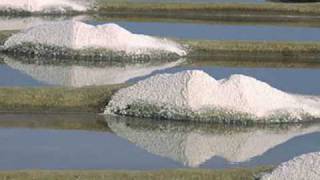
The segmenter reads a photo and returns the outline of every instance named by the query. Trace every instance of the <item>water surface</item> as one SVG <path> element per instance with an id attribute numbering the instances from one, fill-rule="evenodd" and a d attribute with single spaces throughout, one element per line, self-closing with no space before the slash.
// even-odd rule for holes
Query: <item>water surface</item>
<path id="1" fill-rule="evenodd" d="M 71 62 L 54 64 L 55 60 L 45 62 L 44 58 L 29 63 L 20 58 L 16 58 L 5 56 L 3 56 L 3 60 L 4 64 L 0 65 L 0 86 L 54 86 L 75 87 L 79 87 L 99 85 L 119 84 L 124 83 L 133 78 L 143 77 L 148 75 L 155 71 L 167 69 L 177 66 L 185 61 L 182 58 L 175 61 L 168 62 L 164 61 L 165 62 L 154 61 L 142 63 L 124 63 L 118 62 L 96 63 L 81 64 L 81 62 L 73 61 L 76 64 L 69 63 Z M 72 61 L 70 58 L 69 61 Z"/>
<path id="2" fill-rule="evenodd" d="M 76 122 L 76 115 L 59 116 L 39 114 L 28 115 L 24 114 L 19 117 L 12 115 L 0 115 L 0 170 L 29 169 L 117 169 L 140 170 L 183 168 L 204 168 L 215 169 L 239 167 L 253 167 L 263 165 L 276 165 L 301 154 L 320 150 L 320 144 L 318 140 L 320 136 L 320 124 L 311 124 L 288 126 L 256 127 L 229 127 L 210 124 L 198 124 L 183 122 L 155 121 L 148 119 L 134 119 L 105 116 L 106 123 L 97 123 L 94 128 L 86 128 L 80 125 L 97 122 L 97 116 L 87 116 Z M 65 123 L 70 118 L 82 129 L 78 130 L 65 128 L 64 124 L 56 123 L 62 118 Z M 34 127 L 34 125 L 41 122 L 47 115 L 51 121 L 55 119 L 54 126 L 42 126 Z M 105 128 L 96 128 L 100 126 Z"/>
<path id="3" fill-rule="evenodd" d="M 312 23 L 308 25 L 304 24 L 303 21 L 298 21 L 290 24 L 284 23 L 278 23 L 274 24 L 265 22 L 252 23 L 248 22 L 219 22 L 211 21 L 207 23 L 201 22 L 195 22 L 191 21 L 187 22 L 170 22 L 170 20 L 166 20 L 158 22 L 154 20 L 146 20 L 142 22 L 136 19 L 132 21 L 121 20 L 110 18 L 84 16 L 66 17 L 26 17 L 22 18 L 1 16 L 0 19 L 0 31 L 11 30 L 19 30 L 45 23 L 67 20 L 77 20 L 86 22 L 92 24 L 116 23 L 134 33 L 145 34 L 149 35 L 184 39 L 215 40 L 256 40 L 275 41 L 273 40 L 282 41 L 316 41 L 320 40 L 319 34 L 320 32 L 319 23 Z"/>
<path id="4" fill-rule="evenodd" d="M 236 67 L 215 66 L 205 67 L 189 67 L 184 65 L 189 63 L 186 59 L 181 59 L 170 62 L 151 62 L 139 64 L 113 63 L 83 64 L 76 62 L 73 65 L 71 59 L 69 63 L 60 62 L 62 63 L 39 62 L 34 61 L 30 62 L 19 59 L 4 57 L 4 64 L 0 64 L 0 87 L 25 86 L 52 86 L 75 87 L 79 87 L 97 85 L 109 85 L 129 82 L 132 83 L 145 79 L 153 75 L 164 73 L 174 73 L 186 70 L 203 70 L 212 76 L 216 79 L 228 78 L 231 74 L 242 74 L 256 78 L 269 84 L 274 87 L 287 92 L 301 94 L 320 95 L 320 78 L 320 68 L 271 68 L 249 67 L 242 66 Z"/>
<path id="5" fill-rule="evenodd" d="M 302 124 L 265 127 L 229 127 L 221 125 L 207 124 L 197 124 L 185 122 L 156 121 L 148 119 L 124 118 L 91 114 L 0 114 L 0 170 L 33 169 L 117 169 L 140 170 L 184 168 L 200 168 L 219 169 L 239 167 L 253 167 L 263 165 L 277 165 L 294 157 L 306 153 L 320 150 L 320 124 Z M 282 90 L 293 93 L 320 95 L 320 70 L 307 68 L 250 68 L 245 66 L 233 67 L 185 67 L 186 60 L 182 59 L 172 62 L 153 62 L 141 64 L 111 63 L 82 63 L 70 61 L 28 61 L 17 58 L 3 56 L 0 66 L 0 87 L 25 86 L 33 87 L 38 86 L 54 86 L 77 87 L 135 82 L 160 73 L 172 73 L 184 70 L 199 69 L 208 73 L 217 79 L 225 78 L 233 74 L 243 74 L 254 77 Z M 115 22 L 133 32 L 157 36 L 192 39 L 229 40 L 262 40 L 316 41 L 320 40 L 320 28 L 295 26 L 264 24 L 255 25 L 251 24 L 213 23 L 209 24 L 197 23 L 133 22 L 115 20 Z M 35 17 L 19 19 L 1 17 L 0 22 L 0 30 L 20 30 L 34 25 L 53 20 Z M 265 2 L 262 0 L 244 0 L 240 1 L 230 0 L 222 2 Z M 197 2 L 218 2 L 221 0 L 198 0 Z M 102 23 L 90 20 L 93 25 Z M 54 20 L 64 20 L 69 18 L 60 18 Z"/>
<path id="6" fill-rule="evenodd" d="M 269 41 L 316 41 L 320 40 L 320 27 L 296 26 L 289 26 L 284 23 L 276 25 L 270 24 L 253 24 L 239 23 L 235 24 L 229 23 L 212 23 L 208 24 L 202 23 L 180 23 L 176 22 L 172 23 L 168 22 L 138 22 L 118 21 L 113 22 L 116 23 L 130 31 L 135 33 L 151 35 L 156 36 L 177 38 L 186 39 L 213 40 L 252 40 L 256 41 L 260 40 Z M 97 24 L 101 24 L 108 23 L 113 21 L 101 21 L 97 22 L 92 20 L 88 23 Z"/>

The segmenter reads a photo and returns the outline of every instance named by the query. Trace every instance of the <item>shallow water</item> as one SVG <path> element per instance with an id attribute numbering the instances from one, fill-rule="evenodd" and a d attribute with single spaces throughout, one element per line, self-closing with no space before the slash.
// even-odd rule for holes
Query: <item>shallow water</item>
<path id="1" fill-rule="evenodd" d="M 177 66 L 185 61 L 183 59 L 170 62 L 150 62 L 133 64 L 123 63 L 104 63 L 82 64 L 78 62 L 73 62 L 76 64 L 65 63 L 51 64 L 50 62 L 47 64 L 38 61 L 29 63 L 11 57 L 5 56 L 3 58 L 4 64 L 0 65 L 0 86 L 54 86 L 77 87 L 100 85 L 119 84 L 124 83 L 131 79 L 146 76 L 158 70 L 162 70 Z"/>
<path id="2" fill-rule="evenodd" d="M 289 24 L 283 23 L 279 24 L 270 24 L 261 22 L 257 23 L 222 22 L 210 22 L 209 24 L 198 22 L 167 22 L 148 22 L 128 21 L 116 19 L 108 19 L 85 16 L 77 16 L 75 17 L 56 17 L 52 18 L 46 17 L 27 17 L 23 18 L 5 17 L 0 17 L 0 30 L 18 30 L 28 28 L 32 26 L 53 21 L 71 20 L 79 20 L 87 22 L 91 24 L 102 24 L 111 22 L 116 23 L 132 32 L 137 33 L 158 36 L 187 39 L 198 39 L 221 40 L 265 40 L 269 41 L 273 40 L 292 41 L 315 41 L 320 40 L 320 35 L 319 37 L 320 29 L 316 23 L 312 24 L 315 26 L 308 25 L 304 25 L 303 22 L 296 22 L 296 24 Z"/>
<path id="3" fill-rule="evenodd" d="M 114 21 L 116 23 L 132 32 L 136 33 L 152 35 L 156 36 L 178 38 L 184 39 L 215 40 L 262 40 L 271 41 L 275 40 L 282 41 L 316 41 L 320 40 L 320 27 L 296 26 L 286 25 L 285 23 L 276 25 L 268 24 L 257 24 L 235 23 L 212 23 L 208 24 L 200 23 L 182 23 L 174 22 L 176 23 L 162 22 L 136 22 L 118 21 Z M 101 21 L 97 22 L 93 20 L 90 20 L 89 23 L 96 24 L 103 24 L 111 21 Z"/>
<path id="4" fill-rule="evenodd" d="M 320 136 L 320 124 L 315 124 L 275 127 L 227 127 L 209 124 L 196 124 L 181 122 L 158 121 L 112 117 L 104 117 L 84 114 L 80 115 L 70 114 L 63 115 L 43 114 L 19 114 L 17 115 L 0 115 L 0 164 L 0 170 L 27 169 L 117 169 L 144 170 L 169 168 L 184 168 L 193 167 L 215 169 L 237 167 L 252 167 L 260 165 L 276 165 L 300 154 L 320 150 L 320 144 L 318 140 Z M 108 124 L 102 123 L 105 119 Z"/>
<path id="5" fill-rule="evenodd" d="M 116 64 L 101 63 L 83 64 L 78 62 L 70 63 L 61 62 L 61 63 L 26 62 L 19 59 L 4 57 L 4 64 L 0 64 L 0 87 L 23 86 L 55 86 L 80 87 L 94 85 L 101 85 L 116 84 L 128 82 L 136 82 L 144 79 L 156 74 L 163 73 L 173 73 L 185 70 L 192 70 L 196 69 L 205 71 L 216 79 L 226 78 L 233 74 L 244 74 L 268 83 L 272 86 L 281 90 L 292 93 L 320 95 L 320 78 L 320 69 L 300 68 L 249 68 L 244 66 L 234 67 L 196 67 L 198 68 L 184 66 L 189 63 L 183 59 L 171 62 L 153 62 L 138 64 L 124 64 L 114 63 Z"/>
<path id="6" fill-rule="evenodd" d="M 287 126 L 255 127 L 227 127 L 222 125 L 204 124 L 198 124 L 183 122 L 155 121 L 148 119 L 137 119 L 103 116 L 92 114 L 0 114 L 0 170 L 29 169 L 115 169 L 146 170 L 155 169 L 186 168 L 190 167 L 216 169 L 238 167 L 253 167 L 263 165 L 277 165 L 294 157 L 306 153 L 320 150 L 320 124 L 299 124 Z M 93 85 L 115 84 L 127 82 L 136 82 L 158 73 L 172 73 L 184 70 L 199 69 L 205 71 L 217 79 L 226 78 L 232 74 L 239 73 L 254 77 L 284 91 L 292 93 L 320 95 L 320 69 L 308 64 L 307 68 L 278 68 L 274 66 L 266 68 L 249 67 L 245 64 L 237 63 L 236 67 L 226 65 L 198 67 L 183 59 L 172 62 L 152 62 L 136 64 L 129 64 L 118 62 L 76 62 L 69 60 L 47 61 L 37 60 L 25 60 L 5 56 L 1 56 L 0 69 L 0 87 L 25 86 L 33 87 L 38 86 L 55 86 L 78 87 Z M 320 28 L 316 27 L 263 24 L 213 23 L 209 24 L 197 23 L 134 22 L 113 20 L 117 23 L 131 31 L 137 33 L 177 38 L 223 40 L 263 40 L 320 41 Z M 19 30 L 35 24 L 54 20 L 36 17 L 19 19 L 11 18 L 0 18 L 0 30 Z M 85 17 L 78 18 L 99 25 L 102 21 L 89 20 Z M 242 2 L 263 2 L 263 0 L 243 0 Z M 199 2 L 217 2 L 221 0 L 200 0 Z M 230 0 L 225 2 L 241 2 Z M 69 19 L 64 17 L 56 20 Z"/>
<path id="7" fill-rule="evenodd" d="M 13 86 L 43 86 L 47 84 L 43 83 L 42 83 L 33 79 L 33 78 L 17 70 L 15 70 L 4 64 L 0 64 L 0 82 L 1 86 L 8 86 L 6 87 Z"/>

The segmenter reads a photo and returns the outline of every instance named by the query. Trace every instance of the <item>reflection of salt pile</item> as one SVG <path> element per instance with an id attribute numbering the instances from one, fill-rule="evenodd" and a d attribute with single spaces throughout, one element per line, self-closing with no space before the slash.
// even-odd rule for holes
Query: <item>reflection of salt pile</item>
<path id="1" fill-rule="evenodd" d="M 320 129 L 318 125 L 306 127 L 291 126 L 293 127 L 275 129 L 269 128 L 237 128 L 231 129 L 225 128 L 219 129 L 219 126 L 199 124 L 189 124 L 166 121 L 159 122 L 150 120 L 136 120 L 132 119 L 124 120 L 118 120 L 107 117 L 108 125 L 114 133 L 132 142 L 145 149 L 149 152 L 160 156 L 169 158 L 182 163 L 187 166 L 196 167 L 215 156 L 219 156 L 224 158 L 231 162 L 240 162 L 247 161 L 254 157 L 259 156 L 271 149 L 295 137 L 310 133 L 319 131 Z"/>
<path id="2" fill-rule="evenodd" d="M 16 47 L 25 44 L 31 44 L 67 48 L 75 50 L 94 49 L 103 49 L 115 52 L 124 52 L 130 55 L 136 55 L 151 54 L 154 52 L 162 52 L 171 53 L 184 56 L 185 52 L 180 45 L 172 41 L 165 39 L 154 38 L 154 37 L 144 35 L 134 34 L 115 24 L 107 24 L 95 26 L 76 21 L 63 21 L 61 22 L 48 23 L 30 28 L 9 38 L 5 43 L 5 48 L 9 49 L 20 50 Z"/>
<path id="3" fill-rule="evenodd" d="M 5 56 L 4 60 L 7 65 L 14 69 L 16 69 L 29 75 L 33 78 L 39 81 L 44 82 L 48 84 L 54 85 L 58 85 L 75 87 L 79 87 L 93 85 L 99 85 L 116 84 L 123 83 L 133 78 L 144 76 L 150 74 L 154 71 L 173 67 L 183 62 L 183 60 L 176 61 L 176 62 L 152 64 L 144 64 L 128 65 L 121 67 L 114 66 L 104 67 L 89 67 L 76 65 L 68 66 L 41 65 L 31 64 L 24 64 L 9 58 Z"/>
<path id="4" fill-rule="evenodd" d="M 84 11 L 88 10 L 86 4 L 80 3 L 79 1 L 75 0 L 1 0 L 0 3 L 0 10 L 14 10 L 18 11 L 37 12 L 45 12 L 56 11 L 63 12 L 67 10 L 78 11 Z"/>
<path id="5" fill-rule="evenodd" d="M 208 121 L 234 121 L 238 120 L 275 121 L 297 121 L 306 120 L 306 118 L 320 118 L 320 102 L 319 98 L 306 97 L 289 94 L 276 89 L 263 82 L 257 80 L 253 78 L 241 75 L 234 75 L 229 78 L 218 81 L 211 77 L 203 71 L 185 71 L 174 74 L 164 74 L 151 77 L 132 86 L 121 90 L 113 96 L 106 109 L 106 113 L 112 113 L 135 116 L 174 119 L 184 119 Z"/>
<path id="6" fill-rule="evenodd" d="M 270 174 L 265 175 L 260 179 L 265 180 L 319 180 L 320 178 L 320 170 L 319 172 L 320 164 L 320 152 L 316 152 L 318 153 L 311 153 L 300 156 L 282 164 L 278 167 Z"/>

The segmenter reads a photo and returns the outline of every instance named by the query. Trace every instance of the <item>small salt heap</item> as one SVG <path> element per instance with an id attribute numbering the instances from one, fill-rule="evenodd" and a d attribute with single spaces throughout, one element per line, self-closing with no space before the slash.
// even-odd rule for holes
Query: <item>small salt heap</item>
<path id="1" fill-rule="evenodd" d="M 146 117 L 185 120 L 211 121 L 226 122 L 246 120 L 253 120 L 263 122 L 295 122 L 320 118 L 320 99 L 315 97 L 308 97 L 289 94 L 276 89 L 265 83 L 244 75 L 233 75 L 228 79 L 223 79 L 218 81 L 204 72 L 196 70 L 194 71 L 185 71 L 174 74 L 163 74 L 154 76 L 146 80 L 140 82 L 130 87 L 121 90 L 113 96 L 106 109 L 105 113 L 111 113 L 141 117 Z"/>
<path id="2" fill-rule="evenodd" d="M 314 180 L 319 180 L 320 178 L 320 173 L 319 169 L 320 165 L 320 152 L 314 152 L 316 153 L 311 153 L 302 155 L 282 164 L 278 167 L 270 174 L 268 174 L 262 177 L 261 180 Z"/>
<path id="3" fill-rule="evenodd" d="M 42 12 L 46 13 L 53 12 L 64 12 L 69 10 L 72 11 L 86 11 L 88 7 L 88 3 L 80 3 L 79 0 L 78 1 L 72 0 L 1 0 L 0 3 L 0 11 L 16 11 L 37 12 Z"/>
<path id="4" fill-rule="evenodd" d="M 19 49 L 24 49 L 28 47 L 23 44 L 31 44 L 38 48 L 38 45 L 65 48 L 75 50 L 102 49 L 114 52 L 123 52 L 129 55 L 149 55 L 153 53 L 160 52 L 175 54 L 181 56 L 186 54 L 185 50 L 177 43 L 166 39 L 155 38 L 147 35 L 134 34 L 121 27 L 116 24 L 104 24 L 95 26 L 78 21 L 62 21 L 60 22 L 56 22 L 39 25 L 28 29 L 12 36 L 4 43 L 4 48 L 10 51 L 19 51 Z M 59 53 L 55 51 L 54 53 Z"/>

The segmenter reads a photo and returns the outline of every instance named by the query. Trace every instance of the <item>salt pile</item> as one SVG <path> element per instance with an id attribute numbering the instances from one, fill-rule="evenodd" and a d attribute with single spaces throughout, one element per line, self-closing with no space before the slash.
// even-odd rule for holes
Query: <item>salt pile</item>
<path id="1" fill-rule="evenodd" d="M 58 85 L 70 87 L 79 87 L 97 85 L 117 84 L 124 83 L 130 79 L 148 75 L 157 70 L 161 70 L 179 65 L 184 61 L 183 59 L 173 62 L 162 63 L 152 64 L 153 63 L 145 64 L 141 64 L 127 65 L 119 67 L 118 66 L 96 67 L 90 67 L 75 65 L 66 66 L 62 65 L 48 65 L 28 64 L 24 64 L 20 62 L 8 57 L 4 57 L 4 62 L 10 67 L 26 74 L 30 76 L 34 79 L 47 84 L 54 85 Z"/>
<path id="2" fill-rule="evenodd" d="M 157 38 L 145 35 L 134 34 L 119 26 L 112 23 L 94 26 L 78 21 L 62 21 L 58 22 L 48 23 L 36 26 L 14 35 L 5 42 L 4 48 L 8 51 L 14 51 L 16 52 L 22 49 L 27 49 L 31 43 L 30 51 L 34 51 L 32 50 L 37 47 L 39 51 L 46 51 L 45 48 L 39 48 L 38 46 L 44 46 L 65 48 L 73 50 L 103 49 L 107 51 L 116 52 L 123 52 L 128 55 L 151 55 L 155 53 L 165 54 L 164 53 L 182 56 L 186 54 L 185 50 L 179 44 L 169 40 Z M 42 53 L 46 54 L 51 52 L 35 52 L 38 53 Z M 59 53 L 55 51 L 50 53 L 56 54 Z"/>
<path id="3" fill-rule="evenodd" d="M 274 127 L 266 128 L 249 127 L 242 128 L 238 127 L 234 128 L 228 128 L 200 123 L 194 124 L 165 121 L 155 121 L 148 119 L 135 119 L 133 118 L 119 119 L 106 116 L 106 120 L 111 130 L 119 136 L 124 138 L 151 153 L 174 160 L 187 166 L 193 167 L 197 167 L 214 157 L 220 157 L 225 159 L 231 163 L 237 163 L 249 161 L 253 158 L 263 155 L 272 149 L 278 147 L 294 138 L 315 132 L 319 132 L 320 128 L 319 125 L 303 126 Z"/>
<path id="4" fill-rule="evenodd" d="M 21 30 L 42 24 L 49 23 L 53 21 L 55 22 L 64 20 L 68 19 L 79 20 L 85 20 L 89 17 L 83 16 L 63 17 L 42 17 L 38 16 L 22 17 L 13 17 L 1 16 L 0 19 L 0 31 L 13 30 Z"/>
<path id="5" fill-rule="evenodd" d="M 36 12 L 48 12 L 46 13 L 55 12 L 78 11 L 86 11 L 88 8 L 88 3 L 84 3 L 83 1 L 71 0 L 1 0 L 0 3 L 0 11 L 8 11 L 6 12 L 15 11 Z"/>
<path id="6" fill-rule="evenodd" d="M 320 152 L 314 152 L 316 153 L 311 153 L 302 155 L 282 164 L 278 167 L 270 174 L 268 174 L 262 177 L 261 180 L 290 180 L 319 180 L 320 178 Z"/>
<path id="7" fill-rule="evenodd" d="M 114 95 L 106 108 L 105 113 L 111 113 L 141 117 L 146 117 L 170 119 L 227 122 L 234 122 L 252 120 L 259 122 L 293 122 L 302 121 L 320 118 L 320 99 L 317 97 L 311 97 L 289 94 L 276 89 L 265 83 L 250 77 L 242 75 L 233 75 L 228 79 L 217 80 L 202 71 L 196 70 L 194 71 L 185 71 L 174 74 L 163 74 L 154 76 L 146 80 L 140 82 L 130 87 L 121 90 Z"/>

